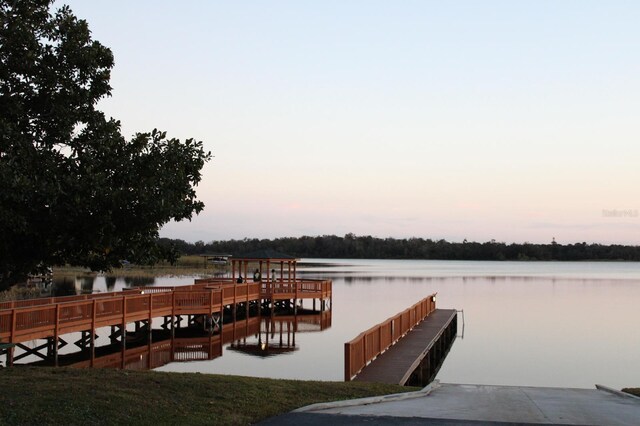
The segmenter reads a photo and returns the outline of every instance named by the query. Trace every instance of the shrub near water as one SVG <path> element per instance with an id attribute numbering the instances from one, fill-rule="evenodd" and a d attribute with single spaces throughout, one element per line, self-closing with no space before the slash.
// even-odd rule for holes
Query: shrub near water
<path id="1" fill-rule="evenodd" d="M 398 386 L 377 384 L 283 380 L 191 373 L 140 372 L 119 370 L 16 367 L 0 370 L 0 381 L 2 388 L 0 395 L 0 425 L 49 424 L 81 425 L 144 424 L 155 425 L 168 424 L 249 424 L 314 403 L 410 391 L 419 389 Z"/>
<path id="2" fill-rule="evenodd" d="M 166 262 L 159 262 L 153 265 L 145 265 L 129 264 L 125 267 L 115 268 L 101 274 L 108 277 L 119 277 L 142 276 L 150 277 L 192 275 L 196 275 L 207 276 L 218 273 L 230 273 L 230 266 L 226 265 L 214 265 L 206 264 L 201 256 L 182 256 L 173 264 Z M 94 276 L 99 275 L 95 272 L 91 272 L 89 269 L 70 265 L 53 267 L 54 277 L 70 277 L 74 278 L 80 276 Z"/>
<path id="3" fill-rule="evenodd" d="M 621 391 L 640 397 L 640 388 L 625 388 Z"/>

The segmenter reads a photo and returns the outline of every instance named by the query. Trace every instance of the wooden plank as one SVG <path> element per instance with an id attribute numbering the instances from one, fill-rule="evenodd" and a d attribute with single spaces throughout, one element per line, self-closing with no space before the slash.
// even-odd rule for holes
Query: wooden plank
<path id="1" fill-rule="evenodd" d="M 413 370 L 426 354 L 433 344 L 457 314 L 455 310 L 436 309 L 424 320 L 418 324 L 405 336 L 365 367 L 353 380 L 358 381 L 395 384 L 405 384 Z"/>

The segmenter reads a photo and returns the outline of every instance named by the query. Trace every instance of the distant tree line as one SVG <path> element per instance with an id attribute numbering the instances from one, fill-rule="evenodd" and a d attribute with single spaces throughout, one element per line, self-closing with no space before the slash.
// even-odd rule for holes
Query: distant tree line
<path id="1" fill-rule="evenodd" d="M 591 260 L 628 261 L 640 261 L 640 246 L 589 244 L 585 243 L 561 244 L 554 241 L 548 244 L 514 243 L 508 244 L 492 240 L 484 243 L 463 241 L 455 242 L 418 238 L 399 239 L 393 238 L 378 238 L 370 236 L 357 236 L 351 233 L 342 237 L 333 235 L 292 237 L 271 239 L 248 239 L 189 243 L 182 240 L 162 238 L 159 243 L 169 252 L 186 255 L 215 253 L 237 255 L 263 249 L 271 249 L 302 258 L 348 258 L 371 259 L 426 259 L 449 260 L 512 260 L 568 261 Z"/>

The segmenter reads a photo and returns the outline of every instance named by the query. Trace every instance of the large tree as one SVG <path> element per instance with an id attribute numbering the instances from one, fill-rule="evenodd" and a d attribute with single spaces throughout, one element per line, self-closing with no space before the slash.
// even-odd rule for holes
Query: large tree
<path id="1" fill-rule="evenodd" d="M 162 132 L 139 133 L 128 140 L 121 135 L 120 123 L 96 109 L 96 103 L 112 91 L 109 83 L 113 60 L 112 51 L 93 39 L 86 21 L 77 19 L 66 5 L 51 13 L 52 0 L 0 0 L 0 288 L 9 286 L 42 267 L 67 263 L 103 271 L 118 265 L 121 259 L 142 262 L 151 261 L 159 255 L 157 240 L 159 227 L 171 220 L 189 219 L 203 209 L 203 203 L 197 200 L 194 188 L 201 179 L 201 170 L 210 155 L 199 141 L 170 139 Z"/>

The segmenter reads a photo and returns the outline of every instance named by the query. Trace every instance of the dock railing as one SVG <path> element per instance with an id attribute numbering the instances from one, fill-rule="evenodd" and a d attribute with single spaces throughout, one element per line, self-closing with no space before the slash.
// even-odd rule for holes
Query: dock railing
<path id="1" fill-rule="evenodd" d="M 229 288 L 238 287 L 248 284 L 255 284 L 261 286 L 261 295 L 265 298 L 294 295 L 294 297 L 308 295 L 313 295 L 322 298 L 330 298 L 332 295 L 332 284 L 331 280 L 312 279 L 278 280 L 272 281 L 263 280 L 256 282 L 246 280 L 240 284 L 236 284 L 233 280 L 225 278 L 204 278 L 200 279 L 196 279 L 195 283 L 192 287 L 206 286 L 208 288 Z"/>
<path id="2" fill-rule="evenodd" d="M 91 300 L 97 298 L 104 298 L 116 296 L 121 293 L 117 292 L 110 292 L 106 293 L 99 293 L 76 295 L 68 296 L 48 297 L 0 302 L 0 310 L 34 306 L 43 305 L 49 305 L 53 303 L 58 303 Z"/>
<path id="3" fill-rule="evenodd" d="M 349 381 L 356 375 L 368 364 L 394 344 L 414 327 L 436 309 L 435 302 L 436 293 L 426 297 L 407 309 L 359 334 L 356 338 L 346 343 L 344 347 L 344 373 L 345 381 Z"/>
<path id="4" fill-rule="evenodd" d="M 277 300 L 284 297 L 294 299 L 309 297 L 320 298 L 331 297 L 331 282 L 321 280 L 296 282 L 291 285 L 284 283 L 278 283 L 264 293 L 263 283 L 255 282 L 236 284 L 228 280 L 219 283 L 209 282 L 201 282 L 195 285 L 169 287 L 157 286 L 127 288 L 120 292 L 98 293 L 73 296 L 54 297 L 4 302 L 0 303 L 0 341 L 7 343 L 21 343 L 28 340 L 55 337 L 65 333 L 90 330 L 100 327 L 125 324 L 129 322 L 151 319 L 162 316 L 189 315 L 209 315 L 223 312 L 224 306 L 250 302 L 268 297 Z"/>
<path id="5" fill-rule="evenodd" d="M 222 289 L 203 289 L 199 291 L 172 291 L 150 292 L 142 290 L 107 294 L 91 295 L 78 300 L 69 300 L 70 298 L 46 298 L 54 300 L 50 303 L 29 305 L 0 309 L 0 340 L 15 343 L 76 331 L 93 329 L 97 327 L 124 323 L 128 320 L 148 319 L 157 316 L 183 314 L 208 314 L 222 311 L 223 307 Z"/>

